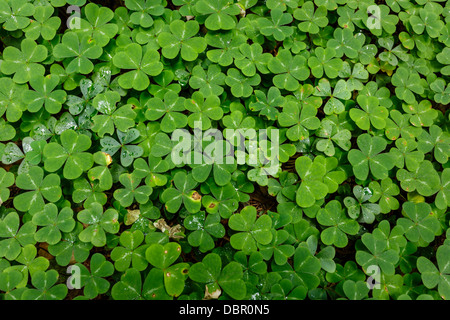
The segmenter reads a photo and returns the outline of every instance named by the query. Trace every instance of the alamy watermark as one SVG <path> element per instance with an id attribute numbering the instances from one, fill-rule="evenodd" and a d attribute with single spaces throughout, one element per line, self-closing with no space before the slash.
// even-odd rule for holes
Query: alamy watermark
<path id="1" fill-rule="evenodd" d="M 67 7 L 66 13 L 71 14 L 67 20 L 66 25 L 68 29 L 80 29 L 81 27 L 81 10 L 79 6 L 73 5 L 71 5 Z"/>
<path id="2" fill-rule="evenodd" d="M 367 9 L 367 13 L 369 16 L 366 22 L 367 27 L 371 30 L 375 29 L 377 30 L 381 30 L 382 26 L 381 25 L 381 10 L 379 6 L 377 5 L 370 5 Z"/>
<path id="3" fill-rule="evenodd" d="M 68 289 L 80 289 L 81 287 L 81 271 L 79 266 L 75 265 L 70 265 L 67 269 L 66 273 L 70 274 L 66 282 Z"/>
<path id="4" fill-rule="evenodd" d="M 263 129 L 256 130 L 252 128 L 242 129 L 225 129 L 223 132 L 214 128 L 203 131 L 201 121 L 194 122 L 193 133 L 185 129 L 177 129 L 173 131 L 171 138 L 176 143 L 171 152 L 171 159 L 173 163 L 177 165 L 184 164 L 232 164 L 256 166 L 262 169 L 261 174 L 269 175 L 273 175 L 277 173 L 280 167 L 279 158 L 279 129 L 273 129 L 269 130 Z"/>
<path id="5" fill-rule="evenodd" d="M 379 266 L 377 265 L 369 265 L 366 271 L 366 274 L 371 275 L 367 278 L 366 282 L 367 286 L 370 290 L 376 289 L 380 289 L 381 287 L 381 271 Z"/>

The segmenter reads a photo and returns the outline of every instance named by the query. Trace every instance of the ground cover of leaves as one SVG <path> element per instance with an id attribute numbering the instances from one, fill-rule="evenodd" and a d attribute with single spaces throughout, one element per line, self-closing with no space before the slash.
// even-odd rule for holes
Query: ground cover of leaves
<path id="1" fill-rule="evenodd" d="M 450 1 L 428 0 L 136 0 L 110 1 L 60 0 L 0 0 L 0 299 L 139 299 L 334 300 L 339 299 L 450 300 L 450 237 L 448 208 L 450 204 L 450 109 Z M 189 161 L 211 149 L 221 152 L 207 132 L 217 128 L 229 142 L 225 161 L 205 156 L 201 163 Z M 192 143 L 175 162 L 173 151 L 180 145 L 172 136 L 182 128 L 187 133 L 201 132 L 199 152 Z M 239 139 L 249 129 L 267 134 L 257 142 L 256 155 L 244 155 L 239 148 L 253 142 L 251 132 Z"/>

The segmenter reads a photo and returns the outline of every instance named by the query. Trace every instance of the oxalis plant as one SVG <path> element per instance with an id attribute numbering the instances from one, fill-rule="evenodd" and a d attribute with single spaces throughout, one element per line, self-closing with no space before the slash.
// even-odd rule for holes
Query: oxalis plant
<path id="1" fill-rule="evenodd" d="M 134 0 L 114 1 L 58 0 L 0 0 L 0 300 L 124 299 L 137 300 L 305 300 L 450 300 L 450 237 L 448 208 L 450 204 L 450 82 L 450 1 L 243 0 Z"/>

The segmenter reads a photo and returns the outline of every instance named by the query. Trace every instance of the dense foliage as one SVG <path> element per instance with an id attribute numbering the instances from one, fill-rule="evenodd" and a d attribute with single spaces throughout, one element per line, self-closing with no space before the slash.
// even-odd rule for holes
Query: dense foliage
<path id="1" fill-rule="evenodd" d="M 450 238 L 448 208 L 450 204 L 450 109 L 450 1 L 434 0 L 189 0 L 136 0 L 110 1 L 60 0 L 0 0 L 0 299 L 8 299 L 308 299 L 450 299 Z M 219 129 L 232 144 L 225 163 L 213 158 L 196 164 L 194 146 L 181 154 L 185 161 L 175 162 L 172 156 L 177 144 L 172 135 L 180 129 L 190 133 L 201 130 L 200 152 L 214 146 L 207 130 Z M 256 158 L 238 152 L 238 147 L 249 146 L 253 137 L 236 135 L 246 128 L 268 133 L 258 145 Z M 266 163 L 276 160 L 275 170 L 267 170 Z"/>

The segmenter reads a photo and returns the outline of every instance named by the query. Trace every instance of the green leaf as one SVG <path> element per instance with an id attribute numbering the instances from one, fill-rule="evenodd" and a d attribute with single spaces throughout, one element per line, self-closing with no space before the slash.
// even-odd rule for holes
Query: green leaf
<path id="1" fill-rule="evenodd" d="M 332 200 L 326 204 L 325 208 L 319 210 L 316 217 L 318 222 L 322 225 L 329 227 L 322 231 L 321 235 L 321 239 L 324 244 L 329 245 L 334 245 L 341 248 L 345 247 L 348 243 L 348 239 L 346 234 L 355 235 L 359 230 L 359 225 L 356 221 L 349 219 L 346 217 L 341 205 L 337 200 Z"/>
<path id="2" fill-rule="evenodd" d="M 423 283 L 426 287 L 431 289 L 437 286 L 439 293 L 443 299 L 448 299 L 450 292 L 450 287 L 448 284 L 449 276 L 448 259 L 450 251 L 450 247 L 447 245 L 441 245 L 436 252 L 436 256 L 438 268 L 428 259 L 422 256 L 418 258 L 417 262 L 417 266 L 422 278 Z"/>
<path id="3" fill-rule="evenodd" d="M 158 42 L 162 49 L 162 55 L 169 59 L 174 59 L 180 52 L 182 60 L 191 61 L 196 59 L 199 53 L 203 52 L 206 48 L 206 41 L 201 37 L 195 37 L 200 28 L 198 22 L 194 20 L 184 22 L 180 20 L 176 20 L 170 23 L 170 32 L 161 32 L 158 37 Z"/>
<path id="4" fill-rule="evenodd" d="M 27 211 L 36 212 L 42 210 L 44 207 L 44 199 L 50 202 L 55 202 L 59 200 L 62 194 L 59 175 L 51 174 L 45 175 L 44 171 L 41 167 L 33 166 L 27 172 L 19 174 L 16 178 L 16 186 L 21 189 L 27 191 L 20 194 L 14 198 L 13 202 L 16 209 L 20 211 Z"/>
<path id="5" fill-rule="evenodd" d="M 232 230 L 238 231 L 238 233 L 232 235 L 230 239 L 231 246 L 237 250 L 241 250 L 247 253 L 250 253 L 257 250 L 256 243 L 265 244 L 269 244 L 272 239 L 272 233 L 270 232 L 272 225 L 272 219 L 267 215 L 263 215 L 257 218 L 256 208 L 252 206 L 247 206 L 238 213 L 231 216 L 229 220 L 229 225 Z"/>
<path id="6" fill-rule="evenodd" d="M 57 206 L 52 203 L 49 203 L 44 206 L 43 210 L 38 212 L 34 214 L 32 220 L 34 224 L 42 227 L 36 232 L 35 237 L 36 241 L 41 242 L 46 242 L 51 245 L 58 243 L 61 239 L 61 232 L 70 232 L 74 229 L 76 221 L 73 218 L 73 212 L 71 208 L 67 207 L 62 208 L 59 212 Z"/>
<path id="7" fill-rule="evenodd" d="M 115 54 L 112 60 L 115 66 L 121 69 L 132 70 L 125 73 L 120 76 L 118 82 L 121 87 L 125 89 L 130 89 L 132 88 L 139 91 L 146 89 L 150 83 L 148 76 L 157 76 L 162 72 L 163 68 L 159 54 L 156 50 L 150 49 L 144 50 L 139 44 L 131 43 L 125 47 L 123 51 L 120 51 Z"/>
<path id="8" fill-rule="evenodd" d="M 93 164 L 93 155 L 85 151 L 91 147 L 91 141 L 87 135 L 77 133 L 73 130 L 69 129 L 64 131 L 61 135 L 61 144 L 54 142 L 50 143 L 45 146 L 43 151 L 44 159 L 44 166 L 47 171 L 54 172 L 64 166 L 63 171 L 64 177 L 68 179 L 76 179 L 85 171 L 91 168 Z"/>
<path id="9" fill-rule="evenodd" d="M 225 0 L 215 0 L 211 1 L 201 0 L 195 3 L 195 10 L 203 15 L 207 15 L 205 22 L 205 26 L 210 30 L 228 30 L 233 29 L 236 25 L 236 20 L 232 17 L 239 14 L 240 10 L 236 3 L 231 4 Z"/>
<path id="10" fill-rule="evenodd" d="M 84 230 L 79 233 L 79 239 L 84 242 L 89 242 L 98 247 L 103 247 L 106 243 L 106 233 L 116 233 L 119 231 L 118 212 L 114 209 L 108 209 L 103 213 L 103 206 L 99 203 L 93 202 L 85 209 L 79 212 L 77 216 L 78 220 L 88 226 Z"/>
<path id="11" fill-rule="evenodd" d="M 3 62 L 0 68 L 1 72 L 7 75 L 14 74 L 13 81 L 20 84 L 26 83 L 28 81 L 34 76 L 43 76 L 45 72 L 44 66 L 39 63 L 46 59 L 48 54 L 48 50 L 45 46 L 36 44 L 36 42 L 30 39 L 24 39 L 21 43 L 20 50 L 11 46 L 5 48 L 3 52 Z"/>
<path id="12" fill-rule="evenodd" d="M 290 91 L 294 91 L 298 89 L 300 85 L 298 81 L 303 81 L 307 79 L 310 75 L 310 71 L 307 65 L 307 61 L 305 57 L 298 55 L 296 55 L 293 57 L 289 50 L 280 50 L 277 56 L 268 61 L 268 69 L 275 74 L 276 74 L 273 78 L 273 84 L 280 89 L 284 89 Z"/>
<path id="13" fill-rule="evenodd" d="M 73 32 L 67 32 L 62 36 L 61 43 L 56 45 L 53 51 L 55 58 L 60 59 L 68 59 L 69 62 L 66 68 L 66 72 L 71 73 L 75 72 L 83 74 L 88 74 L 94 69 L 94 65 L 91 60 L 99 58 L 101 56 L 103 49 L 95 43 L 97 42 L 87 35 L 81 36 L 83 35 Z"/>
<path id="14" fill-rule="evenodd" d="M 302 21 L 298 24 L 298 28 L 303 32 L 307 32 L 311 34 L 316 34 L 319 32 L 320 28 L 324 28 L 328 23 L 327 14 L 327 9 L 323 6 L 319 6 L 316 10 L 313 2 L 305 2 L 302 6 L 294 10 L 294 18 L 297 20 Z"/>
<path id="15" fill-rule="evenodd" d="M 431 214 L 432 210 L 430 205 L 424 202 L 416 204 L 412 202 L 405 202 L 403 205 L 403 210 L 407 218 L 399 218 L 396 223 L 404 228 L 407 239 L 413 242 L 422 242 L 429 243 L 433 241 L 437 232 L 440 228 L 439 222 L 437 218 Z"/>
<path id="16" fill-rule="evenodd" d="M 361 180 L 365 180 L 368 176 L 370 171 L 375 178 L 380 179 L 387 178 L 389 170 L 393 169 L 394 163 L 392 154 L 388 153 L 381 153 L 387 147 L 387 142 L 382 138 L 377 136 L 373 137 L 365 133 L 357 137 L 357 143 L 360 150 L 354 149 L 350 150 L 348 154 L 348 161 L 352 164 L 355 177 Z"/>

